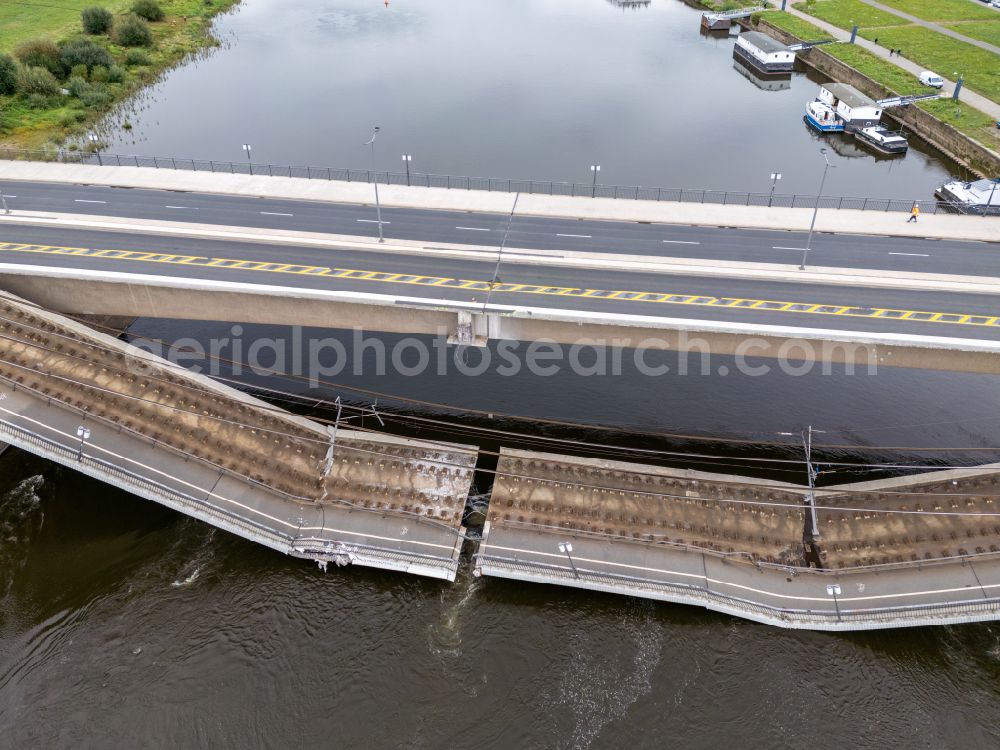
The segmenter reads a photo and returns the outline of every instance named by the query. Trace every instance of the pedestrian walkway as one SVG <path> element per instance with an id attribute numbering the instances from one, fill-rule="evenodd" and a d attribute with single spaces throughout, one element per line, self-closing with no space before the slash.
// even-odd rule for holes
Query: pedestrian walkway
<path id="1" fill-rule="evenodd" d="M 1000 48 L 987 42 L 970 38 L 936 23 L 922 19 L 897 9 L 872 0 L 861 0 L 865 3 L 875 8 L 900 17 L 910 22 L 965 43 L 975 46 L 1000 56 Z"/>
<path id="2" fill-rule="evenodd" d="M 913 74 L 917 77 L 926 68 L 908 60 L 904 57 L 894 56 L 890 57 L 889 50 L 866 39 L 857 36 L 855 44 Z M 995 119 L 1000 120 L 1000 105 L 987 97 L 977 94 L 964 84 L 960 97 L 962 101 Z M 789 4 L 785 10 L 797 17 L 810 23 L 825 31 L 838 40 L 846 42 L 850 40 L 850 32 L 815 17 L 798 9 L 795 5 Z M 953 90 L 955 85 L 954 81 L 945 79 L 947 85 Z M 893 14 L 898 12 L 892 9 Z"/>

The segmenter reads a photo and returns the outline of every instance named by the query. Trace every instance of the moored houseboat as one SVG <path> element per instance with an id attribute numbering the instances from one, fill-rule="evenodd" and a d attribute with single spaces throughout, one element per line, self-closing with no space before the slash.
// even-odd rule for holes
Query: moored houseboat
<path id="1" fill-rule="evenodd" d="M 990 179 L 986 178 L 971 182 L 959 181 L 954 181 L 943 184 L 934 192 L 937 196 L 948 203 L 954 208 L 964 213 L 1000 215 L 1000 178 Z"/>
<path id="2" fill-rule="evenodd" d="M 734 47 L 734 57 L 763 75 L 788 74 L 793 71 L 795 54 L 788 46 L 760 32 L 748 31 L 740 34 L 737 38 Z"/>
<path id="3" fill-rule="evenodd" d="M 829 83 L 821 85 L 818 101 L 833 109 L 838 117 L 843 121 L 844 131 L 855 132 L 862 129 L 879 125 L 882 112 L 882 107 L 872 99 L 848 84 L 834 83 Z"/>

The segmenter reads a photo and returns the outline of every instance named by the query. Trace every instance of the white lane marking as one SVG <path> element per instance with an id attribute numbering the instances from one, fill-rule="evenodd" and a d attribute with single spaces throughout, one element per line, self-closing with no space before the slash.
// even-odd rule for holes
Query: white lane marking
<path id="1" fill-rule="evenodd" d="M 476 231 L 488 232 L 492 229 L 486 228 L 473 227 L 459 226 L 454 227 L 459 230 Z"/>
<path id="2" fill-rule="evenodd" d="M 6 198 L 17 198 L 17 196 L 16 195 L 4 194 L 3 197 Z"/>
<path id="3" fill-rule="evenodd" d="M 592 235 L 572 234 L 568 234 L 558 233 L 555 235 L 560 237 L 575 238 L 592 238 Z"/>
<path id="4" fill-rule="evenodd" d="M 282 216 L 287 217 L 291 217 L 294 215 L 290 213 L 271 212 L 261 211 L 260 214 L 263 215 Z"/>
<path id="5" fill-rule="evenodd" d="M 380 223 L 378 220 L 368 219 L 356 219 L 357 222 L 368 223 L 373 223 L 377 224 Z M 389 224 L 392 222 L 383 220 L 381 224 Z"/>
<path id="6" fill-rule="evenodd" d="M 94 200 L 78 199 L 73 202 L 87 203 L 102 204 L 106 204 L 108 201 L 100 200 Z"/>
<path id="7" fill-rule="evenodd" d="M 773 245 L 772 249 L 793 250 L 801 251 L 806 249 L 807 248 L 797 247 L 774 246 Z"/>
<path id="8" fill-rule="evenodd" d="M 166 205 L 165 208 L 172 209 L 196 210 L 200 209 L 197 207 L 178 206 L 172 205 Z"/>
<path id="9" fill-rule="evenodd" d="M 907 256 L 922 257 L 930 257 L 929 254 L 916 253 L 900 252 L 888 252 L 889 255 Z"/>
<path id="10" fill-rule="evenodd" d="M 698 241 L 691 241 L 669 240 L 662 240 L 663 243 L 680 244 L 690 244 L 697 245 L 702 244 Z"/>

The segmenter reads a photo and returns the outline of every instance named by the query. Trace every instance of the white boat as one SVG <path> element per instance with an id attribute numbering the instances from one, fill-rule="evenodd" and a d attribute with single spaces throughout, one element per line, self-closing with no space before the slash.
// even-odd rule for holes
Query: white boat
<path id="1" fill-rule="evenodd" d="M 956 181 L 943 184 L 934 192 L 938 197 L 947 202 L 958 210 L 965 213 L 984 214 L 995 214 L 1000 215 L 1000 178 L 993 179 L 983 179 L 972 182 Z"/>
<path id="2" fill-rule="evenodd" d="M 856 132 L 856 137 L 864 143 L 884 153 L 891 154 L 901 154 L 906 152 L 908 148 L 908 141 L 901 133 L 889 130 L 881 126 L 874 126 L 861 129 Z"/>
<path id="3" fill-rule="evenodd" d="M 829 132 L 843 132 L 845 128 L 843 119 L 839 117 L 833 107 L 817 99 L 807 103 L 805 111 L 805 118 L 808 124 L 820 132 L 824 133 Z"/>

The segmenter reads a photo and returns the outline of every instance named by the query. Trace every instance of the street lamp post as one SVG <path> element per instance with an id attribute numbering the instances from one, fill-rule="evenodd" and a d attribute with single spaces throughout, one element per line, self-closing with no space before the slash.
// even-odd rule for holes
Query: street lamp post
<path id="1" fill-rule="evenodd" d="M 842 594 L 842 590 L 840 584 L 829 584 L 826 588 L 828 596 L 832 596 L 834 600 L 838 623 L 841 621 L 839 606 L 838 596 Z"/>
<path id="2" fill-rule="evenodd" d="M 82 461 L 85 441 L 89 439 L 91 433 L 90 429 L 83 426 L 78 426 L 76 434 L 80 441 L 77 458 L 78 462 Z"/>
<path id="3" fill-rule="evenodd" d="M 575 578 L 579 579 L 579 575 L 573 559 L 570 554 L 573 550 L 572 544 L 568 542 L 560 542 L 558 545 L 559 550 L 567 556 Z"/>
<path id="4" fill-rule="evenodd" d="M 590 165 L 590 169 L 593 173 L 592 192 L 592 198 L 596 196 L 596 187 L 598 174 L 601 169 L 601 165 Z"/>
<path id="5" fill-rule="evenodd" d="M 779 181 L 782 177 L 781 173 L 774 172 L 776 173 L 771 173 L 770 177 L 772 181 L 772 185 L 770 191 L 768 206 L 771 207 L 773 202 L 773 197 L 775 190 L 777 181 Z"/>
<path id="6" fill-rule="evenodd" d="M 818 193 L 816 199 L 814 210 L 805 248 L 799 270 L 805 270 L 807 257 L 810 249 L 820 202 L 829 168 L 832 166 L 827 155 L 827 148 L 821 148 L 820 153 L 824 156 L 825 164 L 823 175 Z"/>
<path id="7" fill-rule="evenodd" d="M 964 83 L 964 78 L 956 71 L 953 75 L 955 77 L 956 83 L 955 87 L 952 94 L 952 99 L 957 102 L 959 99 L 960 92 Z"/>
<path id="8" fill-rule="evenodd" d="M 241 145 L 247 155 L 250 174 L 253 175 L 252 168 L 252 161 L 251 156 L 252 148 L 251 144 L 245 143 Z"/>
<path id="9" fill-rule="evenodd" d="M 411 186 L 410 169 L 410 163 L 412 160 L 412 155 L 404 154 L 402 157 L 402 161 L 404 162 L 406 170 L 406 176 L 407 186 Z"/>
<path id="10" fill-rule="evenodd" d="M 378 178 L 374 171 L 375 163 L 375 158 L 374 145 L 377 136 L 381 128 L 375 125 L 371 138 L 365 145 L 370 146 L 371 150 L 371 161 L 377 212 L 377 218 L 379 238 L 380 243 L 384 242 L 383 228 L 378 187 Z"/>
<path id="11" fill-rule="evenodd" d="M 98 157 L 99 165 L 103 166 L 100 147 L 100 140 L 98 136 L 94 133 L 88 133 L 88 139 L 91 144 L 93 144 L 94 151 Z"/>

